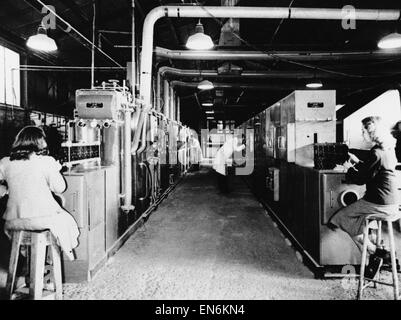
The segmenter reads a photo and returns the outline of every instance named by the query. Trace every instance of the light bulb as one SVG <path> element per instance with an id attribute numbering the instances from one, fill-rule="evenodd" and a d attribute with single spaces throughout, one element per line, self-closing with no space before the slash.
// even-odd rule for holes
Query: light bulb
<path id="1" fill-rule="evenodd" d="M 214 87 L 213 83 L 207 80 L 204 80 L 200 82 L 197 87 L 200 90 L 210 90 L 214 88 Z"/>
<path id="2" fill-rule="evenodd" d="M 396 32 L 394 33 L 392 33 L 382 38 L 378 43 L 378 47 L 382 49 L 392 49 L 401 48 L 401 34 L 400 34 Z"/>
<path id="3" fill-rule="evenodd" d="M 203 25 L 199 22 L 196 27 L 196 33 L 190 36 L 187 41 L 186 46 L 188 49 L 197 50 L 208 50 L 214 47 L 214 44 L 210 36 L 204 34 Z"/>
<path id="4" fill-rule="evenodd" d="M 47 36 L 46 29 L 42 27 L 39 27 L 38 30 L 37 34 L 29 37 L 27 41 L 27 46 L 31 48 L 32 49 L 40 51 L 49 52 L 55 51 L 57 50 L 57 46 L 54 40 L 51 38 Z"/>
<path id="5" fill-rule="evenodd" d="M 314 88 L 314 89 L 323 87 L 323 85 L 321 81 L 313 81 L 311 82 L 307 84 L 306 83 L 306 87 L 310 88 Z"/>

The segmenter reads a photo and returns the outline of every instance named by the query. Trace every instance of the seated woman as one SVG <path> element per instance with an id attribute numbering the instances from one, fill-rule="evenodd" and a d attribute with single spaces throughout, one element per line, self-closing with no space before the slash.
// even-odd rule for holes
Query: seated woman
<path id="1" fill-rule="evenodd" d="M 399 201 L 397 197 L 397 182 L 395 172 L 397 161 L 395 153 L 395 140 L 391 135 L 390 130 L 384 126 L 380 117 L 368 117 L 362 120 L 362 132 L 364 139 L 373 145 L 367 157 L 364 161 L 359 160 L 356 156 L 350 153 L 350 158 L 346 166 L 349 166 L 346 176 L 346 182 L 361 185 L 366 184 L 366 192 L 363 198 L 340 210 L 336 214 L 331 217 L 330 224 L 339 227 L 350 235 L 359 248 L 362 249 L 363 239 L 363 227 L 367 216 L 372 214 L 386 218 L 398 214 Z M 369 264 L 365 275 L 372 279 L 383 263 L 383 259 L 387 260 L 389 255 L 387 251 L 377 247 L 370 241 L 368 241 L 368 251 L 370 255 Z"/>
<path id="2" fill-rule="evenodd" d="M 60 171 L 62 166 L 52 157 L 45 155 L 47 146 L 43 130 L 34 126 L 27 126 L 18 133 L 12 146 L 10 156 L 0 160 L 0 181 L 5 181 L 8 189 L 8 200 L 6 210 L 3 217 L 5 221 L 4 229 L 7 236 L 11 237 L 11 230 L 40 230 L 49 229 L 55 237 L 64 253 L 70 260 L 74 260 L 73 250 L 78 244 L 79 230 L 73 217 L 58 204 L 52 193 L 59 194 L 65 191 L 66 183 Z M 4 193 L 4 185 L 2 193 Z"/>

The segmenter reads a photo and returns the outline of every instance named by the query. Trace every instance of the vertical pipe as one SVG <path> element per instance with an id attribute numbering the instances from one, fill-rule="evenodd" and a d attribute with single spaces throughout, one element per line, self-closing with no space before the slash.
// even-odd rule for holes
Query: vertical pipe
<path id="1" fill-rule="evenodd" d="M 161 77 L 160 72 L 157 73 L 156 88 L 157 92 L 156 93 L 156 111 L 159 112 L 161 111 L 161 92 Z"/>
<path id="2" fill-rule="evenodd" d="M 132 183 L 131 154 L 130 150 L 131 148 L 131 110 L 126 106 L 124 113 L 124 195 L 125 193 L 124 200 L 124 209 L 130 212 L 132 204 Z"/>
<path id="3" fill-rule="evenodd" d="M 96 31 L 96 1 L 97 0 L 93 1 L 93 10 L 92 29 L 92 40 L 91 59 L 91 88 L 93 89 L 95 85 L 95 75 L 94 77 L 95 71 L 95 51 Z"/>
<path id="4" fill-rule="evenodd" d="M 132 43 L 131 62 L 132 60 L 131 67 L 131 82 L 132 80 L 131 86 L 134 103 L 135 105 L 136 89 L 136 78 L 137 80 L 136 71 L 136 65 L 137 61 L 136 57 L 135 26 L 135 0 L 132 0 Z"/>
<path id="5" fill-rule="evenodd" d="M 132 112 L 128 106 L 125 106 L 124 115 L 124 203 L 123 210 L 128 212 L 133 209 L 132 202 L 132 174 L 131 141 L 131 132 Z M 132 0 L 132 59 L 131 68 L 132 94 L 133 104 L 135 105 L 135 67 L 135 4 L 134 0 Z"/>
<path id="6" fill-rule="evenodd" d="M 169 91 L 170 103 L 170 109 L 169 113 L 170 117 L 171 120 L 175 120 L 174 117 L 174 91 L 172 86 L 169 86 L 170 92 Z"/>
<path id="7" fill-rule="evenodd" d="M 21 76 L 22 80 L 21 85 L 22 89 L 22 93 L 21 97 L 22 97 L 21 101 L 21 105 L 24 109 L 28 109 L 29 108 L 28 95 L 28 72 L 29 71 L 25 70 L 21 72 Z M 26 65 L 28 65 L 28 58 L 26 54 L 25 54 L 21 56 L 23 64 Z M 13 69 L 11 72 L 13 73 Z"/>
<path id="8" fill-rule="evenodd" d="M 180 98 L 181 97 L 177 96 L 177 122 L 180 122 L 181 121 L 181 117 L 180 113 L 181 109 L 180 102 Z"/>
<path id="9" fill-rule="evenodd" d="M 170 117 L 169 112 L 170 107 L 169 94 L 170 93 L 169 84 L 167 80 L 164 80 L 164 103 L 163 112 L 167 119 L 168 118 Z"/>

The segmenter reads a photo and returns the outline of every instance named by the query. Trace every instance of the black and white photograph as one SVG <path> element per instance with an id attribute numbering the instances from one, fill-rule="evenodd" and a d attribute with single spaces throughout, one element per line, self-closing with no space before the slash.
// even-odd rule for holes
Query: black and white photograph
<path id="1" fill-rule="evenodd" d="M 128 301 L 146 313 L 145 319 L 196 319 L 233 318 L 256 319 L 256 311 L 267 313 L 268 301 L 352 301 L 363 300 L 388 301 L 401 299 L 401 1 L 395 0 L 38 0 L 0 0 L 0 300 Z"/>

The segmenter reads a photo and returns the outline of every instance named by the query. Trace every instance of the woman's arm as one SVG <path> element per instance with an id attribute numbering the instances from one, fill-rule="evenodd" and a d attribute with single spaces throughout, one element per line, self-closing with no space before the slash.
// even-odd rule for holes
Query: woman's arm
<path id="1" fill-rule="evenodd" d="M 368 157 L 363 161 L 358 162 L 355 166 L 350 168 L 346 174 L 346 178 L 347 182 L 348 182 L 360 185 L 364 185 L 375 176 L 380 168 L 380 156 L 374 150 L 370 152 Z"/>
<path id="2" fill-rule="evenodd" d="M 8 190 L 7 183 L 5 179 L 4 166 L 3 164 L 4 160 L 0 160 L 0 198 L 4 197 L 8 192 Z"/>
<path id="3" fill-rule="evenodd" d="M 63 193 L 66 189 L 67 186 L 64 178 L 60 171 L 62 168 L 61 164 L 51 157 L 45 157 L 47 158 L 49 162 L 47 172 L 47 179 L 50 190 L 55 193 Z"/>

